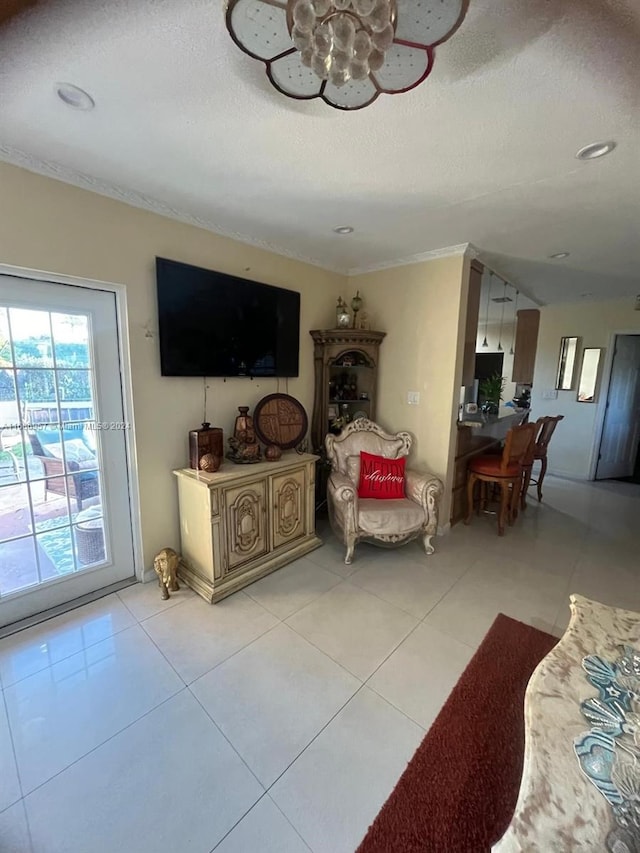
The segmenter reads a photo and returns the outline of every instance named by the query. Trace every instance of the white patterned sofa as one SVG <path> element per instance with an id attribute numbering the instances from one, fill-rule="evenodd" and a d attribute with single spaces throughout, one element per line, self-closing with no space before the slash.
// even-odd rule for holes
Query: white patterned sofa
<path id="1" fill-rule="evenodd" d="M 325 439 L 326 453 L 332 469 L 328 483 L 327 496 L 330 522 L 335 534 L 346 547 L 345 564 L 352 562 L 355 547 L 358 542 L 364 540 L 388 547 L 404 544 L 418 536 L 422 537 L 426 553 L 431 554 L 435 550 L 430 541 L 437 531 L 439 499 L 443 491 L 443 484 L 436 476 L 407 469 L 405 473 L 405 499 L 384 500 L 359 498 L 360 451 L 392 459 L 408 456 L 413 439 L 407 431 L 388 435 L 376 423 L 363 418 L 350 423 L 338 436 L 329 434 Z"/>

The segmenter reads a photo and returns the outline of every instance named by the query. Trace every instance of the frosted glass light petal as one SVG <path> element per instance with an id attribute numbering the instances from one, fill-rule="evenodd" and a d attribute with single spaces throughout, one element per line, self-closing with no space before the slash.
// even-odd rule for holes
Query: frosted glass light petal
<path id="1" fill-rule="evenodd" d="M 313 48 L 315 53 L 322 57 L 327 57 L 331 51 L 333 40 L 331 29 L 327 24 L 322 24 L 316 28 L 313 37 Z"/>
<path id="2" fill-rule="evenodd" d="M 373 9 L 375 4 L 375 0 L 352 0 L 354 9 L 357 14 L 362 17 L 366 17 L 371 13 Z"/>
<path id="3" fill-rule="evenodd" d="M 342 11 L 349 9 L 351 5 L 351 0 L 333 0 L 333 4 L 337 10 Z"/>
<path id="4" fill-rule="evenodd" d="M 340 70 L 334 67 L 333 66 L 329 74 L 329 81 L 338 88 L 344 85 L 350 78 L 349 71 L 345 70 Z"/>
<path id="5" fill-rule="evenodd" d="M 312 40 L 311 32 L 302 30 L 295 26 L 294 26 L 291 33 L 293 42 L 295 46 L 299 51 L 303 52 L 311 48 Z"/>
<path id="6" fill-rule="evenodd" d="M 336 48 L 340 50 L 351 51 L 353 46 L 355 35 L 355 25 L 351 16 L 345 14 L 336 16 L 332 23 L 333 34 Z"/>
<path id="7" fill-rule="evenodd" d="M 376 0 L 375 5 L 371 13 L 367 18 L 367 23 L 373 32 L 379 32 L 383 30 L 390 21 L 390 8 L 386 0 Z"/>
<path id="8" fill-rule="evenodd" d="M 375 48 L 371 52 L 368 59 L 369 65 L 371 71 L 377 71 L 383 66 L 385 59 L 384 53 Z"/>
<path id="9" fill-rule="evenodd" d="M 313 53 L 311 49 L 306 49 L 302 51 L 300 57 L 302 64 L 307 67 L 311 67 L 312 60 L 313 56 Z"/>
<path id="10" fill-rule="evenodd" d="M 350 69 L 351 73 L 351 77 L 355 80 L 361 80 L 367 78 L 370 70 L 368 62 L 365 60 L 363 61 L 356 61 L 352 62 Z"/>
<path id="11" fill-rule="evenodd" d="M 332 55 L 332 61 L 333 65 L 337 70 L 344 71 L 348 70 L 351 66 L 352 58 L 350 54 L 344 51 L 334 51 Z"/>
<path id="12" fill-rule="evenodd" d="M 323 18 L 328 12 L 331 4 L 329 0 L 311 0 L 311 4 L 314 10 L 316 17 Z"/>
<path id="13" fill-rule="evenodd" d="M 395 34 L 393 26 L 389 23 L 384 29 L 379 32 L 373 32 L 371 39 L 376 48 L 384 52 L 390 47 L 393 41 Z"/>
<path id="14" fill-rule="evenodd" d="M 310 32 L 314 25 L 316 20 L 315 14 L 312 5 L 308 0 L 298 0 L 293 10 L 293 20 L 299 30 Z"/>
<path id="15" fill-rule="evenodd" d="M 330 62 L 329 57 L 322 57 L 314 53 L 311 62 L 311 68 L 318 77 L 324 80 L 328 79 L 329 75 Z"/>
<path id="16" fill-rule="evenodd" d="M 365 30 L 361 30 L 356 33 L 354 39 L 353 48 L 354 56 L 357 61 L 362 61 L 367 59 L 372 49 L 372 43 L 369 35 Z"/>

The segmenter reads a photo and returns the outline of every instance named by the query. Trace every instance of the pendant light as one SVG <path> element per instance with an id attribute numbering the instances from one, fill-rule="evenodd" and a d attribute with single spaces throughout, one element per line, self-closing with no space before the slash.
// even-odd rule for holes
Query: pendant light
<path id="1" fill-rule="evenodd" d="M 489 306 L 491 291 L 492 274 L 490 271 L 489 273 L 488 292 L 487 297 L 487 301 L 485 321 L 485 333 L 484 338 L 482 344 L 482 348 L 488 348 L 487 333 L 488 324 L 489 318 Z"/>
<path id="2" fill-rule="evenodd" d="M 504 286 L 502 304 L 500 326 L 498 347 L 497 348 L 498 352 L 502 352 L 503 350 L 501 339 L 503 329 L 504 313 L 504 308 L 506 300 L 506 290 L 507 286 L 506 282 L 503 282 Z"/>
<path id="3" fill-rule="evenodd" d="M 514 355 L 514 348 L 515 334 L 517 318 L 517 308 L 519 293 L 516 289 L 513 318 L 512 335 L 511 345 L 509 353 L 510 355 Z"/>

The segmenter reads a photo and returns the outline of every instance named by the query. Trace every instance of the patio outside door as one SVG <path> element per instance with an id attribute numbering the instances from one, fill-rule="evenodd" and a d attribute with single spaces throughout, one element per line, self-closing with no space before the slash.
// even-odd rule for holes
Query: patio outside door
<path id="1" fill-rule="evenodd" d="M 134 576 L 133 540 L 129 495 L 126 434 L 121 377 L 116 296 L 113 292 L 0 275 L 0 627 Z"/>

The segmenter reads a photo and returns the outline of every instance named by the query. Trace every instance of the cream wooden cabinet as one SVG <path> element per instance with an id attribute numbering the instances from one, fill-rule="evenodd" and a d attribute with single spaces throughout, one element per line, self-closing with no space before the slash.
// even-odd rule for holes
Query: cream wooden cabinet
<path id="1" fill-rule="evenodd" d="M 211 474 L 190 469 L 174 470 L 178 484 L 182 559 L 178 577 L 209 602 L 215 602 L 318 547 L 322 543 L 315 534 L 315 518 L 314 505 L 316 455 L 291 453 L 284 453 L 280 461 L 241 465 L 225 462 L 218 472 Z"/>

